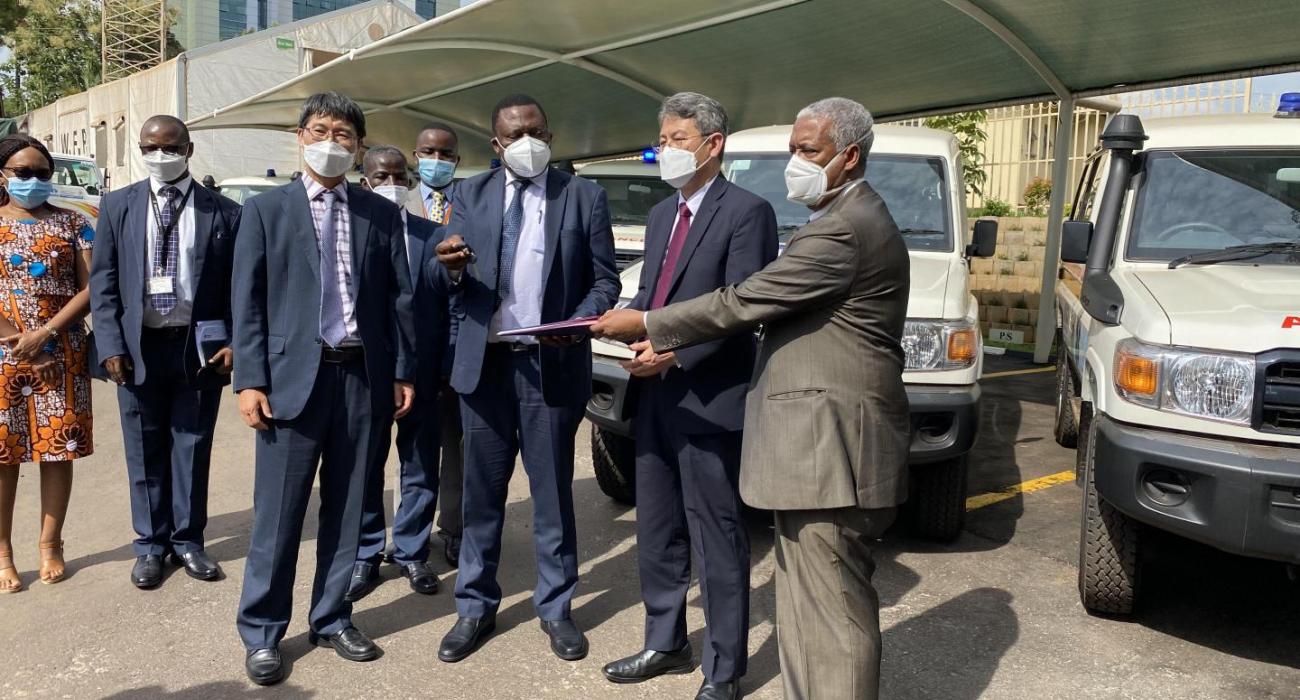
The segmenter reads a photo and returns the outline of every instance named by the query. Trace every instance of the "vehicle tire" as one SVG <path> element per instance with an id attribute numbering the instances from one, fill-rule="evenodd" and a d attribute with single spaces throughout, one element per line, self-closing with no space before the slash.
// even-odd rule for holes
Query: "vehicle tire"
<path id="1" fill-rule="evenodd" d="M 1055 378 L 1056 386 L 1055 415 L 1054 435 L 1056 442 L 1063 447 L 1072 449 L 1077 447 L 1079 434 L 1078 427 L 1079 417 L 1075 407 L 1076 397 L 1073 376 L 1070 369 L 1068 355 L 1058 331 L 1057 353 Z"/>
<path id="2" fill-rule="evenodd" d="M 592 426 L 592 453 L 594 470 L 598 485 L 602 492 L 617 502 L 627 505 L 635 505 L 635 443 L 632 439 Z"/>
<path id="3" fill-rule="evenodd" d="M 911 466 L 913 481 L 913 494 L 911 499 L 914 504 L 913 513 L 915 530 L 920 536 L 934 541 L 949 542 L 956 539 L 964 529 L 968 457 L 962 456 L 931 464 Z"/>
<path id="4" fill-rule="evenodd" d="M 1095 452 L 1097 428 L 1094 422 L 1085 436 L 1084 492 L 1081 522 L 1078 585 L 1082 605 L 1091 614 L 1126 616 L 1133 612 L 1139 588 L 1140 572 L 1139 546 L 1140 538 L 1140 524 L 1122 513 L 1099 496 L 1095 486 Z"/>

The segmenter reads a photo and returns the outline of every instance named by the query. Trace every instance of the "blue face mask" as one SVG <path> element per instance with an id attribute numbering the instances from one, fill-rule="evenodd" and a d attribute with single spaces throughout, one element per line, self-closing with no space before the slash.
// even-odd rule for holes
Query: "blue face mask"
<path id="1" fill-rule="evenodd" d="M 34 177 L 29 179 L 9 178 L 5 187 L 9 194 L 18 206 L 30 210 L 40 206 L 46 202 L 54 192 L 54 187 L 50 181 L 43 181 Z"/>
<path id="2" fill-rule="evenodd" d="M 452 181 L 457 165 L 451 161 L 436 159 L 420 158 L 418 171 L 421 181 L 427 186 L 435 189 L 444 187 Z"/>

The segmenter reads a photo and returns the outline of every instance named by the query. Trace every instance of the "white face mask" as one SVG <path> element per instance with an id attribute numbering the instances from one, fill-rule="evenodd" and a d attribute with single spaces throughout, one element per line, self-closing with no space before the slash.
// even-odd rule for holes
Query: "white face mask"
<path id="1" fill-rule="evenodd" d="M 385 185 L 373 188 L 374 192 L 379 195 L 399 206 L 404 206 L 409 192 L 408 188 L 394 185 Z"/>
<path id="2" fill-rule="evenodd" d="M 303 156 L 305 161 L 314 173 L 326 178 L 332 178 L 344 175 L 353 165 L 355 158 L 352 152 L 331 140 L 325 140 L 303 146 Z"/>
<path id="3" fill-rule="evenodd" d="M 826 167 L 820 166 L 796 154 L 792 155 L 784 172 L 784 176 L 788 191 L 787 200 L 810 207 L 814 207 L 825 198 L 838 192 L 852 182 L 847 182 L 827 192 L 827 178 L 826 169 L 846 151 L 840 151 L 828 162 Z"/>
<path id="4" fill-rule="evenodd" d="M 551 156 L 549 145 L 544 141 L 525 135 L 505 148 L 503 152 L 503 159 L 507 167 L 516 175 L 522 178 L 532 178 L 544 171 L 549 163 Z"/>
<path id="5" fill-rule="evenodd" d="M 695 154 L 699 151 L 699 146 L 693 151 L 667 146 L 660 151 L 658 157 L 661 179 L 675 189 L 679 189 L 686 185 L 703 164 L 695 161 Z M 709 143 L 706 139 L 701 146 Z"/>
<path id="6" fill-rule="evenodd" d="M 143 156 L 144 165 L 152 178 L 165 182 L 171 182 L 183 176 L 188 168 L 188 158 L 184 155 L 168 153 L 161 150 L 155 150 Z"/>

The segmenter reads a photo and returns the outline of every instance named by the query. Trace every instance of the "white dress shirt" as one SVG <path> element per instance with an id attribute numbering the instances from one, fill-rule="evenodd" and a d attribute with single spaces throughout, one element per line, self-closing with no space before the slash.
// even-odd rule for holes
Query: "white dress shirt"
<path id="1" fill-rule="evenodd" d="M 676 229 L 680 219 L 680 204 L 685 203 L 691 214 L 691 226 L 693 226 L 704 199 L 711 186 L 717 178 L 716 174 L 688 198 L 684 197 L 679 189 L 678 194 L 676 212 L 674 216 L 672 227 L 669 229 L 670 233 L 668 244 L 665 249 L 665 254 L 661 260 L 661 270 L 668 257 L 667 252 L 672 244 L 672 236 Z M 681 265 L 680 257 L 677 262 Z"/>
<path id="2" fill-rule="evenodd" d="M 844 195 L 859 184 L 865 181 L 865 178 L 860 178 L 845 185 L 844 188 L 837 193 L 820 208 L 811 213 L 809 219 L 810 223 L 822 217 L 828 210 L 830 206 L 835 200 Z"/>
<path id="3" fill-rule="evenodd" d="M 527 336 L 498 336 L 499 331 L 539 325 L 541 321 L 541 309 L 545 278 L 545 234 L 544 225 L 548 168 L 533 178 L 525 191 L 522 205 L 523 215 L 514 264 L 510 292 L 503 300 L 498 310 L 493 316 L 489 330 L 489 342 L 509 342 L 536 343 L 535 337 Z M 504 167 L 506 181 L 503 212 L 508 211 L 516 193 L 515 181 L 520 179 Z"/>
<path id="4" fill-rule="evenodd" d="M 142 322 L 144 326 L 152 328 L 186 326 L 191 322 L 196 279 L 194 267 L 195 241 L 195 202 L 192 194 L 193 180 L 188 175 L 173 185 L 181 192 L 175 201 L 176 205 L 189 194 L 183 210 L 178 213 L 179 219 L 176 223 L 178 238 L 177 263 L 175 288 L 176 306 L 166 317 L 152 307 L 152 296 L 146 293 Z M 147 291 L 149 277 L 154 275 L 154 252 L 157 248 L 159 230 L 157 218 L 151 205 L 147 217 L 146 278 L 144 282 Z M 160 211 L 167 204 L 166 197 L 160 194 L 167 183 L 151 177 L 149 183 L 151 194 Z"/>

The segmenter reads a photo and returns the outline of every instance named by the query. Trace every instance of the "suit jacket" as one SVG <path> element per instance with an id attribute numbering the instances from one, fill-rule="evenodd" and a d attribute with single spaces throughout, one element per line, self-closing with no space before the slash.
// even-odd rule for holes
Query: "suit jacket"
<path id="1" fill-rule="evenodd" d="M 304 184 L 300 179 L 247 200 L 234 255 L 233 332 L 235 360 L 234 390 L 259 388 L 267 392 L 275 420 L 292 420 L 300 413 L 312 390 L 321 361 L 319 319 L 321 290 L 318 244 Z M 351 216 L 352 267 L 351 292 L 355 301 L 358 330 L 365 353 L 365 365 L 377 416 L 391 415 L 394 409 L 392 384 L 396 380 L 414 382 L 416 378 L 411 281 L 399 208 L 384 198 L 349 183 L 348 200 Z"/>
<path id="2" fill-rule="evenodd" d="M 152 214 L 150 185 L 147 179 L 104 195 L 96 228 L 97 241 L 93 249 L 90 280 L 92 323 L 98 356 L 101 361 L 114 356 L 128 356 L 134 368 L 132 383 L 138 385 L 145 381 L 149 369 L 144 363 L 140 349 L 149 270 L 148 219 Z M 241 205 L 194 182 L 191 191 L 191 201 L 194 207 L 194 299 L 184 358 L 187 375 L 200 387 L 222 386 L 230 382 L 229 376 L 209 371 L 200 373 L 200 365 L 194 343 L 194 322 L 212 320 L 231 321 L 231 292 L 232 262 L 236 236 L 241 219 Z"/>
<path id="3" fill-rule="evenodd" d="M 445 336 L 446 342 L 440 354 L 441 360 L 440 378 L 448 378 L 451 373 L 459 319 L 463 314 L 457 295 L 446 295 L 448 307 L 445 316 L 446 323 Z M 421 186 L 418 184 L 410 189 L 405 206 L 408 214 L 427 220 L 428 216 L 421 191 Z M 447 236 L 447 224 L 433 224 L 437 232 L 437 236 L 430 247 L 430 257 L 436 261 L 436 255 L 432 249 Z M 454 195 L 458 182 L 452 182 L 443 189 L 444 194 L 449 198 Z"/>
<path id="4" fill-rule="evenodd" d="M 738 284 L 776 258 L 778 245 L 774 208 L 765 200 L 719 177 L 709 187 L 693 220 L 673 274 L 667 304 L 702 296 L 722 287 Z M 713 433 L 743 429 L 745 396 L 753 370 L 755 355 L 754 334 L 743 330 L 731 336 L 682 348 L 676 351 L 677 366 L 666 371 L 660 378 L 667 402 L 674 406 L 669 419 L 682 433 Z M 679 195 L 675 194 L 656 205 L 650 212 L 646 224 L 645 254 L 637 296 L 628 304 L 630 308 L 648 310 L 662 272 L 662 267 L 678 211 Z"/>
<path id="5" fill-rule="evenodd" d="M 406 219 L 406 243 L 409 256 L 412 291 L 414 343 L 417 358 L 416 395 L 418 400 L 434 401 L 441 386 L 443 364 L 442 359 L 446 350 L 448 327 L 448 304 L 446 295 L 434 286 L 428 276 L 429 262 L 436 262 L 435 246 L 442 240 L 442 227 L 408 212 Z"/>
<path id="6" fill-rule="evenodd" d="M 613 254 L 613 241 L 606 194 L 599 185 L 551 167 L 546 174 L 544 286 L 540 320 L 544 323 L 602 314 L 614 306 L 620 290 Z M 500 168 L 459 182 L 453 197 L 453 210 L 448 232 L 461 235 L 476 254 L 476 262 L 468 266 L 455 284 L 441 264 L 431 263 L 439 284 L 461 300 L 451 384 L 459 394 L 473 393 L 479 384 L 491 320 L 497 308 L 496 296 L 506 179 L 504 171 Z M 590 341 L 563 348 L 541 347 L 540 352 L 544 398 L 549 405 L 582 407 L 591 393 Z"/>
<path id="7" fill-rule="evenodd" d="M 666 350 L 693 345 L 763 324 L 753 384 L 748 396 L 740 483 L 743 500 L 754 507 L 778 510 L 891 507 L 905 500 L 910 429 L 907 399 L 902 381 L 904 358 L 901 343 L 909 289 L 909 259 L 905 244 L 882 199 L 863 181 L 837 197 L 822 217 L 798 230 L 780 258 L 743 282 L 692 300 L 649 312 L 647 322 L 653 347 Z"/>

